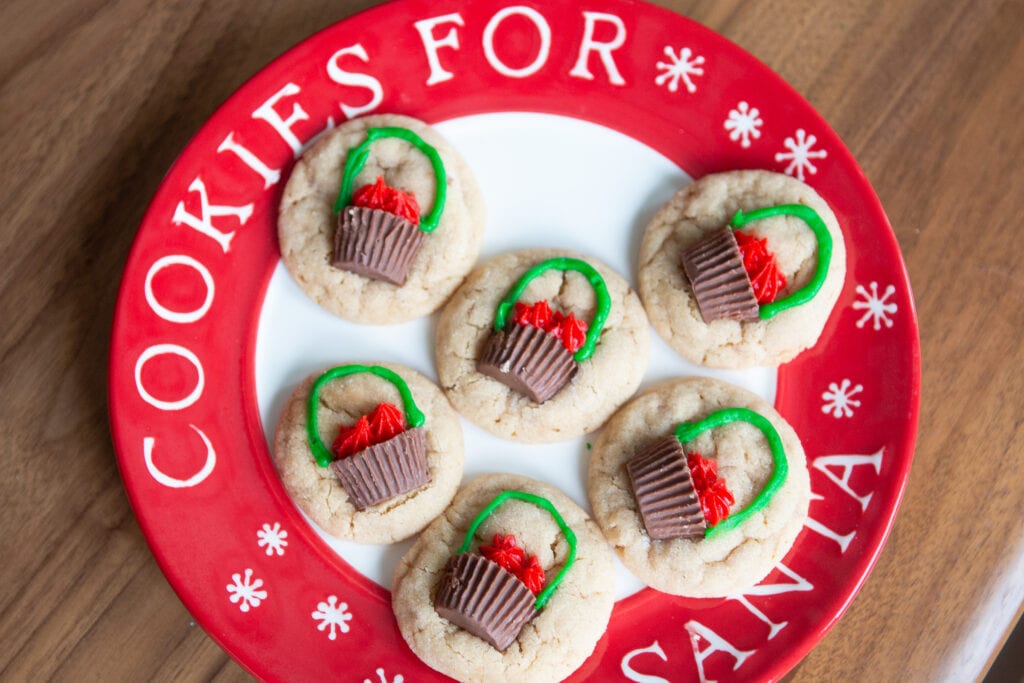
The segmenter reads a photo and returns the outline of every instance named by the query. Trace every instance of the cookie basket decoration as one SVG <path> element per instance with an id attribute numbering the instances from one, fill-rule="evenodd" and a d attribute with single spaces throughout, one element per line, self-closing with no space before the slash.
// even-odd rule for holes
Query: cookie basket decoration
<path id="1" fill-rule="evenodd" d="M 484 346 L 477 363 L 478 371 L 503 383 L 537 403 L 544 403 L 570 382 L 577 372 L 580 364 L 592 356 L 610 311 L 611 301 L 604 279 L 595 268 L 583 260 L 565 257 L 547 259 L 529 269 L 498 305 L 493 329 Z M 532 281 L 549 270 L 574 271 L 585 276 L 595 293 L 596 309 L 590 325 L 571 314 L 554 311 L 544 299 L 528 306 L 517 301 Z"/>
<path id="2" fill-rule="evenodd" d="M 436 229 L 445 205 L 447 186 L 445 167 L 436 149 L 411 130 L 399 127 L 367 128 L 365 141 L 347 152 L 339 193 L 333 209 L 338 216 L 331 265 L 372 279 L 385 281 L 400 286 L 405 283 L 411 266 L 427 235 Z M 389 187 L 381 176 L 372 184 L 353 190 L 354 179 L 367 163 L 372 142 L 394 137 L 408 142 L 425 155 L 430 162 L 435 176 L 436 189 L 432 208 L 429 214 L 420 217 L 418 202 L 412 193 Z"/>
<path id="3" fill-rule="evenodd" d="M 472 522 L 457 553 L 447 563 L 433 604 L 439 615 L 487 642 L 498 651 L 505 651 L 518 636 L 525 624 L 546 605 L 575 561 L 577 541 L 574 533 L 551 502 L 543 497 L 519 491 L 503 491 L 488 504 Z M 510 498 L 539 506 L 551 515 L 568 543 L 569 552 L 560 571 L 545 587 L 545 574 L 535 556 L 527 557 L 513 535 L 495 534 L 492 546 L 480 546 L 480 554 L 469 552 L 475 532 L 484 520 Z"/>
<path id="4" fill-rule="evenodd" d="M 307 438 L 314 458 L 320 467 L 330 467 L 347 493 L 354 506 L 360 511 L 414 490 L 428 483 L 430 479 L 426 456 L 425 416 L 418 408 L 406 383 L 396 372 L 384 367 L 352 364 L 335 367 L 325 372 L 314 381 L 307 402 Z M 322 387 L 333 380 L 360 373 L 370 373 L 393 384 L 401 396 L 404 412 L 390 403 L 379 403 L 370 414 L 361 416 L 354 425 L 342 427 L 330 450 L 319 437 L 318 412 Z"/>
<path id="5" fill-rule="evenodd" d="M 682 265 L 705 323 L 720 319 L 730 319 L 740 321 L 767 320 L 785 310 L 808 302 L 819 292 L 828 274 L 832 252 L 832 238 L 824 222 L 815 210 L 803 204 L 788 204 L 761 208 L 745 213 L 739 209 L 728 225 L 714 231 L 696 244 L 685 250 L 682 256 Z M 817 262 L 814 274 L 809 282 L 798 290 L 779 300 L 778 295 L 786 286 L 786 278 L 779 270 L 774 256 L 767 248 L 765 239 L 760 239 L 739 230 L 750 223 L 772 217 L 785 215 L 797 217 L 807 224 L 817 241 Z"/>
<path id="6" fill-rule="evenodd" d="M 627 472 L 645 529 L 652 540 L 712 538 L 738 527 L 751 516 L 764 509 L 787 480 L 789 465 L 779 434 L 770 421 L 759 413 L 745 408 L 727 408 L 713 412 L 698 422 L 679 424 L 672 435 L 660 439 L 641 451 L 626 463 Z M 773 470 L 765 486 L 746 507 L 734 512 L 729 511 L 735 501 L 724 480 L 718 476 L 716 460 L 703 458 L 699 453 L 686 453 L 683 446 L 705 432 L 734 422 L 746 422 L 759 429 L 767 441 L 772 456 Z"/>

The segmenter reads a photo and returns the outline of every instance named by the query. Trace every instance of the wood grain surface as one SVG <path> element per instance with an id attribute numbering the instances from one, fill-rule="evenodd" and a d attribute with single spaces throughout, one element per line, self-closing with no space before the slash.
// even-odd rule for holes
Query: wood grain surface
<path id="1" fill-rule="evenodd" d="M 171 162 L 202 123 L 232 91 L 276 55 L 321 28 L 374 3 L 343 0 L 301 2 L 93 0 L 6 0 L 0 6 L 0 230 L 0 454 L 0 559 L 0 680 L 234 680 L 248 677 L 192 621 L 160 573 L 134 519 L 118 475 L 107 422 L 105 376 L 110 323 L 121 269 L 145 207 Z M 903 507 L 877 567 L 848 612 L 791 676 L 792 680 L 971 680 L 983 675 L 1018 616 L 1024 595 L 1024 270 L 1020 267 L 1024 230 L 1024 56 L 1024 4 L 1019 0 L 886 0 L 743 2 L 660 2 L 732 39 L 782 75 L 837 129 L 877 190 L 903 250 L 916 296 L 923 351 L 923 399 L 917 452 Z"/>

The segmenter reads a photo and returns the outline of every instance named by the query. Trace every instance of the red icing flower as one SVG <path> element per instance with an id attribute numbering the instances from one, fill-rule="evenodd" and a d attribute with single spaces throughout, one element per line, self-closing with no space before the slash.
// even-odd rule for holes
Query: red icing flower
<path id="1" fill-rule="evenodd" d="M 480 546 L 480 552 L 485 558 L 496 563 L 503 568 L 515 574 L 525 562 L 525 553 L 517 544 L 515 536 L 511 534 L 506 536 L 496 533 L 490 546 Z"/>
<path id="2" fill-rule="evenodd" d="M 543 588 L 545 581 L 545 573 L 536 556 L 531 555 L 525 563 L 524 563 L 514 572 L 518 579 L 536 596 Z"/>
<path id="3" fill-rule="evenodd" d="M 404 415 L 400 409 L 390 403 L 380 403 L 370 414 L 368 418 L 373 444 L 382 443 L 403 432 L 406 428 Z"/>
<path id="4" fill-rule="evenodd" d="M 562 325 L 565 319 L 564 314 L 560 311 L 554 310 L 551 319 L 545 327 L 544 330 L 559 339 L 561 339 L 562 333 Z"/>
<path id="5" fill-rule="evenodd" d="M 546 301 L 543 300 L 531 305 L 524 304 L 519 302 L 516 302 L 513 317 L 515 322 L 519 325 L 529 325 L 539 329 L 546 330 L 552 319 L 552 310 Z"/>
<path id="6" fill-rule="evenodd" d="M 388 186 L 382 176 L 378 176 L 375 183 L 366 185 L 356 190 L 352 197 L 352 205 L 374 209 L 381 209 L 404 218 L 414 225 L 418 225 L 420 220 L 418 204 L 413 194 Z"/>
<path id="7" fill-rule="evenodd" d="M 750 278 L 753 291 L 759 304 L 769 303 L 775 300 L 778 294 L 786 285 L 786 278 L 779 270 L 775 257 L 767 248 L 767 240 L 758 238 L 736 230 L 734 234 L 742 256 L 744 268 Z"/>
<path id="8" fill-rule="evenodd" d="M 568 349 L 570 353 L 574 353 L 585 343 L 588 325 L 585 322 L 578 319 L 571 313 L 562 321 L 561 328 L 561 340 L 564 346 Z"/>
<path id="9" fill-rule="evenodd" d="M 342 427 L 340 432 L 333 444 L 333 448 L 339 459 L 348 457 L 363 450 L 371 445 L 371 428 L 366 415 L 360 417 L 354 425 L 347 427 Z"/>
<path id="10" fill-rule="evenodd" d="M 687 455 L 688 465 L 690 469 L 694 487 L 698 491 L 706 490 L 711 483 L 718 479 L 717 470 L 717 462 L 712 459 L 705 459 L 698 452 Z"/>
<path id="11" fill-rule="evenodd" d="M 573 354 L 584 344 L 588 327 L 587 323 L 577 318 L 571 313 L 567 316 L 559 311 L 551 309 L 547 301 L 542 300 L 530 305 L 516 302 L 513 313 L 513 321 L 519 325 L 529 325 L 545 331 L 561 341 L 563 346 Z"/>
<path id="12" fill-rule="evenodd" d="M 699 496 L 703 513 L 708 524 L 712 526 L 727 518 L 730 513 L 730 506 L 736 501 L 726 486 L 725 479 L 717 479 Z"/>
<path id="13" fill-rule="evenodd" d="M 692 453 L 687 456 L 687 461 L 691 474 L 692 481 L 700 501 L 703 514 L 708 525 L 713 526 L 728 517 L 730 513 L 729 507 L 734 504 L 735 499 L 727 487 L 724 479 L 720 478 L 717 473 L 717 462 L 712 459 L 705 459 L 698 453 Z"/>

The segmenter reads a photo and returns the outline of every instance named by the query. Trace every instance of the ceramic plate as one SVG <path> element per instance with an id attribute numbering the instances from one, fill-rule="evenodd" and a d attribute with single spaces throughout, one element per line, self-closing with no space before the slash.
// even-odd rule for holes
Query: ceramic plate
<path id="1" fill-rule="evenodd" d="M 334 318 L 309 301 L 280 265 L 276 241 L 276 207 L 294 159 L 319 133 L 350 117 L 372 112 L 409 114 L 435 124 L 465 156 L 483 187 L 489 215 L 483 258 L 527 246 L 559 246 L 595 255 L 636 282 L 636 256 L 643 227 L 660 205 L 692 178 L 727 169 L 760 168 L 788 173 L 809 182 L 831 204 L 843 229 L 848 251 L 846 284 L 818 345 L 781 368 L 718 373 L 687 364 L 654 335 L 645 386 L 668 377 L 702 373 L 742 384 L 771 400 L 802 437 L 809 460 L 813 495 L 808 522 L 789 555 L 765 581 L 747 593 L 720 600 L 688 600 L 655 594 L 618 567 L 618 598 L 607 633 L 573 680 L 720 680 L 778 678 L 798 662 L 844 611 L 871 570 L 892 523 L 909 473 L 918 416 L 919 345 L 913 302 L 895 237 L 870 185 L 838 137 L 801 97 L 763 65 L 718 35 L 680 16 L 633 0 L 515 4 L 402 0 L 359 14 L 314 35 L 272 63 L 234 94 L 200 130 L 171 169 L 148 209 L 124 272 L 114 325 L 109 380 L 113 436 L 126 489 L 159 564 L 186 606 L 206 631 L 252 673 L 264 679 L 314 680 L 330 678 L 385 683 L 439 679 L 406 648 L 395 625 L 386 585 L 408 543 L 376 548 L 326 540 L 291 503 L 278 478 L 267 447 L 285 399 L 299 379 L 325 366 L 358 360 L 397 361 L 435 377 L 432 361 L 433 318 L 390 327 L 357 326 Z M 532 447 L 502 442 L 466 423 L 467 479 L 487 471 L 513 471 L 550 481 L 586 506 L 583 483 L 590 435 L 565 444 Z"/>

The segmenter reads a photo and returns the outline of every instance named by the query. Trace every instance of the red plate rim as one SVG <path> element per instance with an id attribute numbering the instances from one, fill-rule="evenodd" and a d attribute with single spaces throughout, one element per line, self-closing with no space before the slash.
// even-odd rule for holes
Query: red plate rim
<path id="1" fill-rule="evenodd" d="M 852 192 L 861 202 L 856 213 L 864 222 L 885 228 L 872 234 L 878 251 L 894 257 L 886 274 L 895 281 L 902 319 L 900 325 L 914 333 L 901 339 L 910 383 L 903 388 L 903 404 L 908 410 L 900 422 L 902 428 L 892 441 L 897 456 L 886 480 L 874 493 L 889 502 L 868 532 L 869 537 L 853 571 L 847 574 L 849 590 L 843 591 L 841 602 L 819 623 L 816 631 L 808 633 L 758 674 L 776 679 L 794 666 L 824 635 L 849 606 L 875 564 L 890 531 L 903 496 L 910 469 L 919 420 L 920 356 L 917 322 L 909 281 L 894 233 L 878 199 L 859 166 L 831 128 L 803 98 L 771 70 L 737 46 L 695 22 L 658 7 L 627 0 L 601 0 L 591 5 L 604 12 L 655 17 L 658 22 L 685 26 L 685 35 L 708 44 L 725 47 L 761 79 L 768 78 L 775 97 L 801 110 L 801 124 L 827 142 L 831 162 L 856 172 L 846 180 L 857 185 Z M 115 312 L 108 381 L 111 428 L 115 449 L 130 501 L 157 562 L 184 604 L 215 641 L 253 675 L 267 674 L 228 631 L 217 628 L 210 608 L 179 573 L 180 557 L 169 553 L 146 510 L 148 501 L 144 489 L 131 484 L 137 464 L 137 442 L 128 443 L 128 423 L 132 421 L 121 409 L 120 386 L 124 365 L 123 320 L 130 316 L 126 302 L 132 300 L 137 284 L 143 230 L 166 217 L 158 215 L 160 195 L 167 191 L 167 181 L 186 172 L 185 165 L 190 158 L 210 153 L 216 144 L 215 136 L 232 103 L 257 97 L 284 66 L 299 62 L 343 26 L 359 21 L 371 22 L 397 14 L 432 17 L 459 10 L 465 16 L 480 10 L 484 3 L 453 4 L 447 11 L 440 3 L 427 3 L 420 0 L 396 0 L 358 13 L 312 35 L 271 62 L 239 88 L 207 120 L 172 165 L 144 217 L 128 258 Z M 255 400 L 253 356 L 256 342 L 256 324 L 248 328 L 242 356 L 248 364 L 243 369 L 246 422 L 261 425 Z M 803 357 L 779 370 L 776 406 L 784 406 L 801 396 L 800 368 L 811 360 Z M 721 168 L 755 166 L 757 158 L 731 158 L 695 161 L 683 167 L 695 177 Z M 548 106 L 525 93 L 516 93 L 511 107 L 501 109 L 566 114 L 562 107 Z M 626 613 L 641 610 L 656 596 L 650 590 L 621 602 L 616 609 Z M 550 20 L 579 11 L 575 7 L 552 7 L 526 2 L 519 5 L 535 7 Z M 289 527 L 338 562 L 312 530 L 302 524 Z M 458 116 L 494 111 L 474 101 L 458 112 Z M 263 273 L 257 299 L 262 302 L 273 264 Z M 361 589 L 379 594 L 384 591 L 368 580 Z M 824 335 L 829 335 L 837 325 L 834 314 Z"/>

